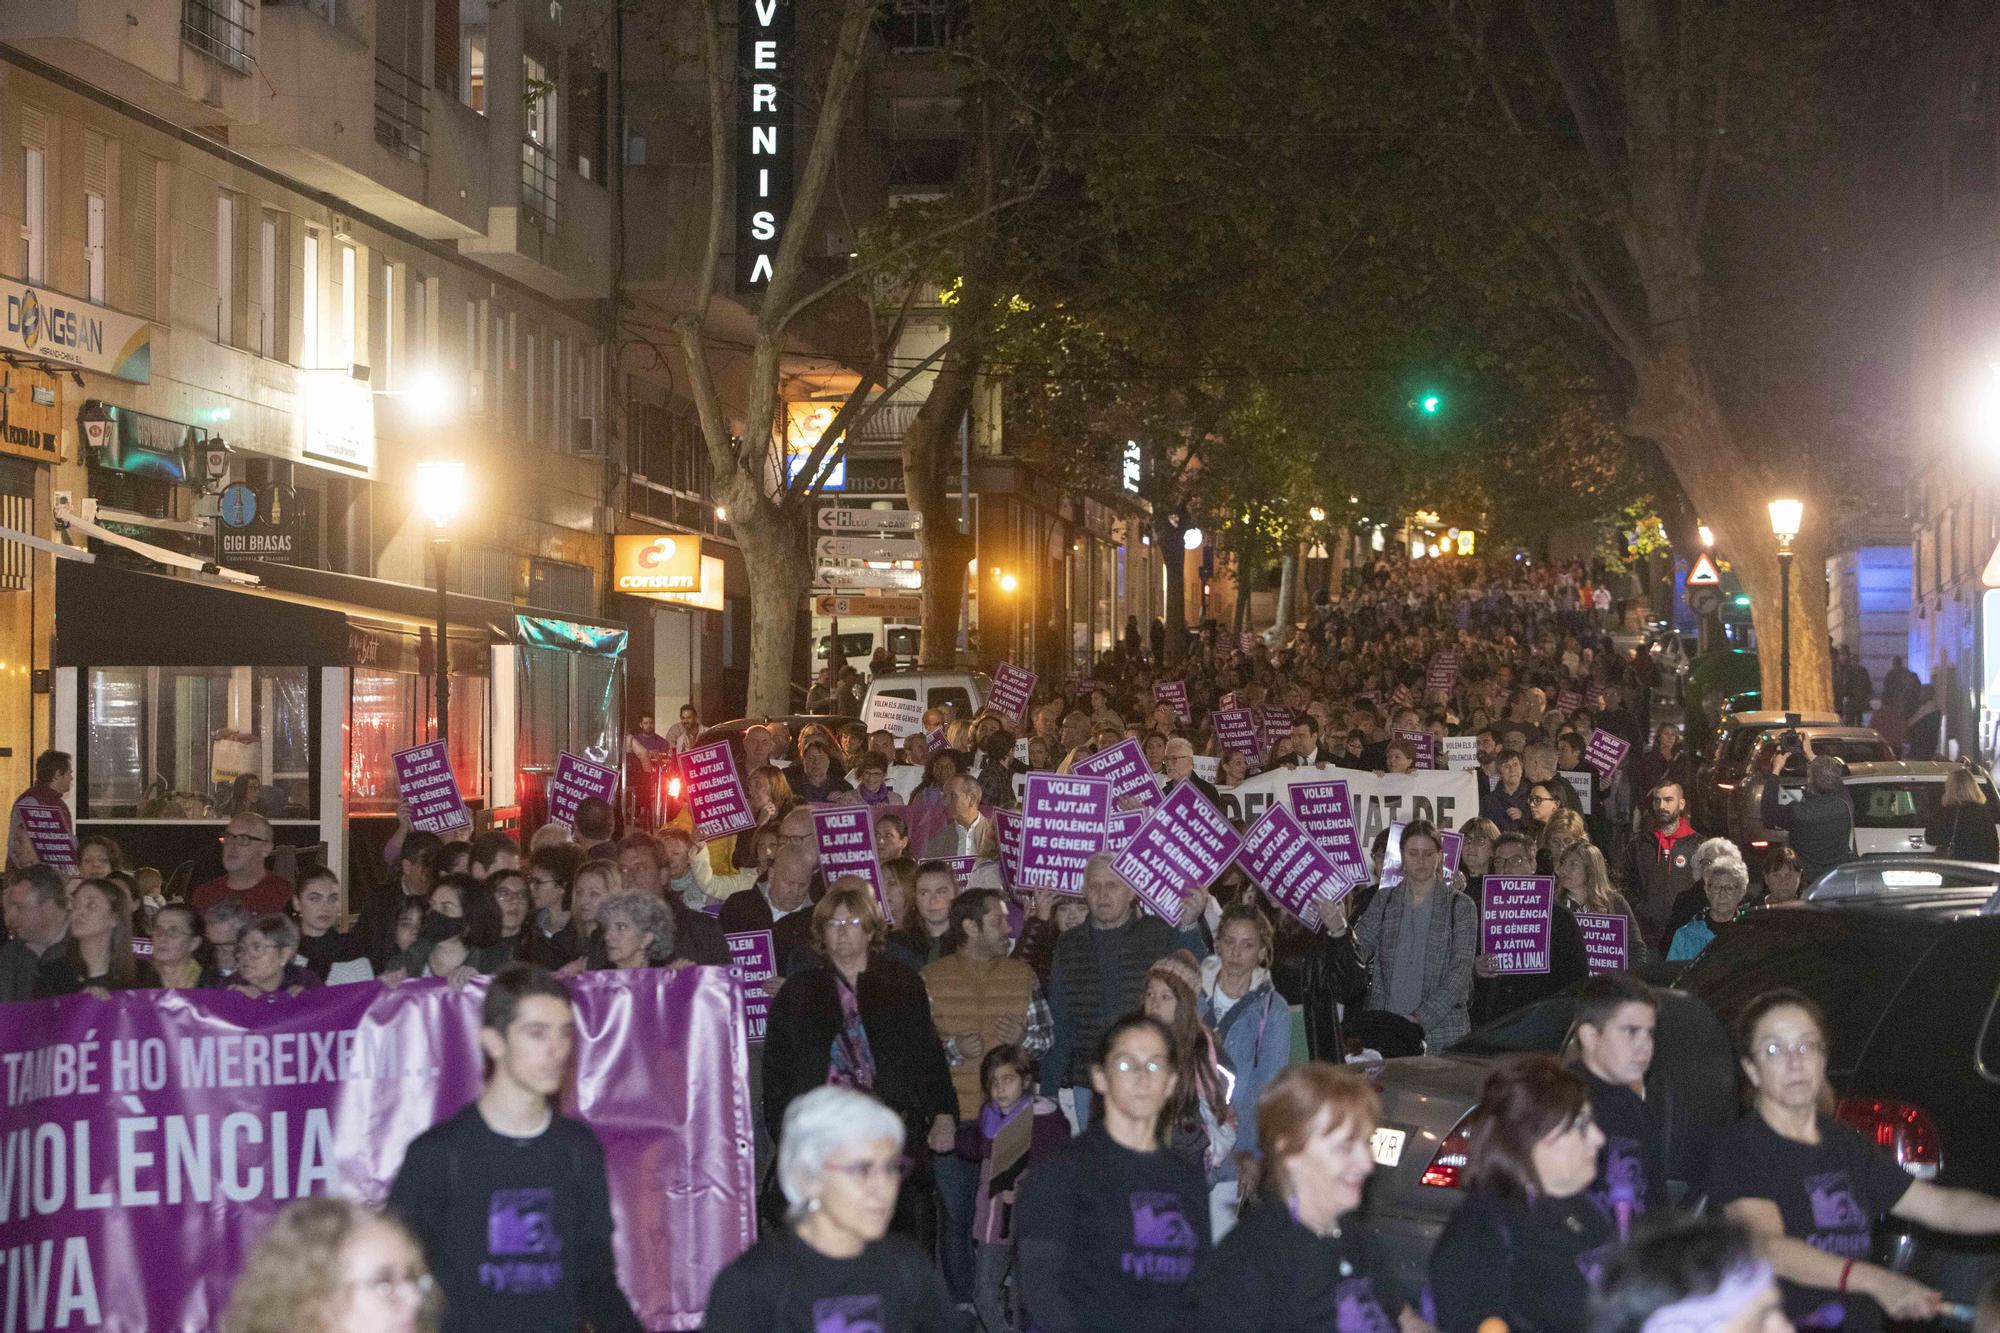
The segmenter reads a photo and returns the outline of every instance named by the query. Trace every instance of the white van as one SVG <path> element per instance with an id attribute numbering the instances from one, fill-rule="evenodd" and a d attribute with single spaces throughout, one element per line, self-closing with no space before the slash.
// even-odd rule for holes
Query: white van
<path id="1" fill-rule="evenodd" d="M 855 668 L 865 676 L 869 672 L 876 648 L 886 648 L 892 668 L 902 669 L 914 666 L 920 660 L 921 628 L 918 624 L 865 617 L 842 617 L 839 621 L 839 663 Z M 833 649 L 832 620 L 816 615 L 813 619 L 813 672 L 815 676 L 827 666 Z"/>
<path id="2" fill-rule="evenodd" d="M 861 718 L 871 730 L 881 727 L 890 730 L 899 740 L 922 729 L 921 714 L 930 707 L 950 707 L 955 718 L 970 719 L 983 707 L 990 690 L 990 681 L 986 674 L 945 669 L 927 670 L 885 672 L 870 681 L 862 702 Z"/>

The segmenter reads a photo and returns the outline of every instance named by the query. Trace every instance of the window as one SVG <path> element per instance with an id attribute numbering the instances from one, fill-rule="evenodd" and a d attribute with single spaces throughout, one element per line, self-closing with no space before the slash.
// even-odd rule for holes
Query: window
<path id="1" fill-rule="evenodd" d="M 383 332 L 379 362 L 382 370 L 380 388 L 393 389 L 395 381 L 396 359 L 400 349 L 400 340 L 397 336 L 397 320 L 401 313 L 398 298 L 402 275 L 401 267 L 385 262 L 382 272 L 383 283 L 382 298 Z"/>
<path id="2" fill-rule="evenodd" d="M 340 365 L 359 364 L 357 336 L 358 291 L 358 253 L 352 245 L 342 245 L 340 251 L 341 275 L 340 316 Z"/>
<path id="3" fill-rule="evenodd" d="M 482 116 L 487 113 L 486 63 L 487 47 L 487 32 L 484 25 L 466 27 L 461 30 L 460 57 L 461 82 L 459 88 L 460 101 Z"/>
<path id="4" fill-rule="evenodd" d="M 235 199 L 231 194 L 223 193 L 217 196 L 216 219 L 216 313 L 215 340 L 226 344 L 234 341 L 235 259 L 234 252 L 235 226 Z"/>
<path id="5" fill-rule="evenodd" d="M 435 370 L 436 335 L 433 319 L 435 280 L 413 273 L 408 284 L 410 315 L 408 326 L 408 350 L 405 355 L 419 372 L 427 373 Z"/>
<path id="6" fill-rule="evenodd" d="M 308 229 L 303 239 L 302 254 L 302 346 L 301 365 L 310 368 L 321 368 L 320 313 L 321 275 L 320 270 L 321 239 L 318 232 Z"/>
<path id="7" fill-rule="evenodd" d="M 229 810 L 234 782 L 243 773 L 255 776 L 263 789 L 256 807 L 271 818 L 311 818 L 315 814 L 311 671 L 302 667 L 136 667 L 91 669 L 88 673 L 88 781 L 83 814 L 91 818 L 222 818 Z"/>
<path id="8" fill-rule="evenodd" d="M 523 95 L 525 102 L 525 134 L 528 139 L 546 149 L 554 149 L 556 142 L 556 89 L 549 62 L 534 54 L 523 54 Z"/>
<path id="9" fill-rule="evenodd" d="M 608 72 L 595 67 L 589 50 L 574 46 L 569 53 L 569 150 L 575 171 L 586 179 L 603 185 L 608 174 L 605 170 L 607 132 Z"/>
<path id="10" fill-rule="evenodd" d="M 29 282 L 41 283 L 46 281 L 46 210 L 45 187 L 46 154 L 44 149 L 30 146 L 24 149 L 22 252 L 22 273 Z"/>
<path id="11" fill-rule="evenodd" d="M 540 341 L 538 334 L 530 331 L 525 338 L 524 397 L 526 430 L 531 439 L 539 434 L 541 423 L 537 373 Z"/>
<path id="12" fill-rule="evenodd" d="M 534 606 L 588 616 L 592 610 L 592 571 L 588 566 L 537 558 L 529 560 L 529 579 L 528 602 Z"/>
<path id="13" fill-rule="evenodd" d="M 87 192 L 85 196 L 86 230 L 84 255 L 85 265 L 86 298 L 94 304 L 104 304 L 106 300 L 105 243 L 105 200 L 102 194 Z"/>
<path id="14" fill-rule="evenodd" d="M 680 403 L 665 407 L 634 401 L 630 412 L 634 470 L 652 485 L 701 500 L 710 493 L 711 482 L 706 445 L 693 409 Z"/>
<path id="15" fill-rule="evenodd" d="M 435 685 L 428 675 L 356 668 L 352 674 L 352 708 L 346 781 L 349 813 L 389 813 L 395 809 L 397 793 L 391 756 L 397 751 L 423 742 L 433 736 L 435 717 Z M 454 775 L 468 801 L 486 796 L 486 709 L 488 682 L 484 677 L 453 674 L 449 681 L 451 732 L 449 749 Z"/>
<path id="16" fill-rule="evenodd" d="M 464 345 L 464 362 L 468 369 L 468 410 L 475 415 L 483 413 L 486 405 L 485 382 L 487 367 L 485 335 L 486 325 L 481 315 L 479 303 L 468 297 L 465 303 Z"/>
<path id="17" fill-rule="evenodd" d="M 276 357 L 278 344 L 278 216 L 265 211 L 260 218 L 259 245 L 259 310 L 258 353 L 265 357 Z"/>

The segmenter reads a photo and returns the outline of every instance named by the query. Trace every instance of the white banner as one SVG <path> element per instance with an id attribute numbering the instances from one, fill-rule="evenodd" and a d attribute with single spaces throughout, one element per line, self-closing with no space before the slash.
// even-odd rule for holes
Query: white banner
<path id="1" fill-rule="evenodd" d="M 1393 775 L 1330 767 L 1281 768 L 1245 780 L 1242 784 L 1220 790 L 1220 809 L 1245 827 L 1281 797 L 1290 809 L 1289 785 L 1336 778 L 1347 781 L 1364 855 L 1375 834 L 1393 823 L 1429 820 L 1441 830 L 1455 830 L 1479 815 L 1478 783 L 1472 771 L 1424 771 Z"/>

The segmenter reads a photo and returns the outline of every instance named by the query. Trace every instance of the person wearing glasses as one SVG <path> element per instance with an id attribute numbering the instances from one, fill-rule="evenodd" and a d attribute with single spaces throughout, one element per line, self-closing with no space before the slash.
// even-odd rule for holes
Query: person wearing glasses
<path id="1" fill-rule="evenodd" d="M 190 900 L 195 909 L 204 913 L 223 901 L 236 901 L 254 916 L 281 914 L 287 909 L 293 894 L 293 884 L 267 869 L 267 860 L 274 846 L 273 829 L 268 819 L 254 811 L 243 811 L 232 816 L 219 839 L 224 873 L 194 888 Z"/>
<path id="2" fill-rule="evenodd" d="M 1787 1315 L 1796 1323 L 1855 1330 L 1880 1330 L 1886 1316 L 1897 1321 L 1921 1321 L 1939 1316 L 1943 1299 L 1938 1291 L 1871 1261 L 1873 1224 L 1887 1214 L 1938 1232 L 1966 1235 L 2000 1234 L 2000 1198 L 1961 1188 L 1946 1188 L 1909 1176 L 1888 1152 L 1832 1116 L 1825 1017 L 1813 999 L 1782 988 L 1756 997 L 1742 1010 L 1737 1026 L 1742 1068 L 1751 1102 L 1751 1112 L 1718 1136 L 1712 1150 L 1707 1186 L 1709 1207 L 1750 1230 L 1781 1281 Z"/>
<path id="3" fill-rule="evenodd" d="M 895 1231 L 918 1238 L 930 1234 L 934 1197 L 926 1153 L 949 1153 L 955 1149 L 958 1100 L 922 978 L 884 953 L 888 932 L 867 882 L 858 876 L 840 876 L 811 911 L 811 944 L 824 963 L 789 974 L 772 1002 L 763 1059 L 763 1108 L 768 1131 L 781 1141 L 789 1106 L 813 1089 L 834 1084 L 873 1094 L 901 1119 L 916 1151 L 919 1178 L 903 1191 L 896 1209 Z"/>
<path id="4" fill-rule="evenodd" d="M 1208 1186 L 1202 1171 L 1165 1147 L 1165 1110 L 1176 1089 L 1177 1050 L 1172 1032 L 1155 1019 L 1137 1013 L 1124 1016 L 1103 1030 L 1089 1072 L 1104 1114 L 1027 1176 L 1020 1189 L 1015 1221 L 1021 1296 L 1030 1326 L 1048 1333 L 1153 1333 L 1182 1327 L 1191 1308 L 1191 1281 L 1210 1249 Z"/>
<path id="5" fill-rule="evenodd" d="M 352 1201 L 328 1197 L 303 1199 L 287 1205 L 253 1248 L 238 1278 L 220 1325 L 222 1333 L 338 1333 L 365 1328 L 377 1333 L 436 1333 L 442 1300 L 416 1239 L 399 1222 Z"/>
<path id="6" fill-rule="evenodd" d="M 488 1071 L 480 1097 L 412 1141 L 389 1192 L 388 1204 L 419 1239 L 444 1297 L 444 1333 L 488 1333 L 502 1329 L 573 1329 L 586 1320 L 595 1333 L 638 1333 L 643 1328 L 618 1284 L 604 1152 L 596 1133 L 584 1122 L 555 1112 L 578 1034 L 568 989 L 558 980 L 534 965 L 515 963 L 502 968 L 486 988 L 478 1040 Z"/>
<path id="7" fill-rule="evenodd" d="M 1593 1277 L 1617 1250 L 1616 1227 L 1589 1194 L 1605 1138 L 1595 1121 L 1588 1085 L 1552 1055 L 1539 1053 L 1510 1059 L 1488 1074 L 1471 1120 L 1465 1196 L 1445 1226 L 1429 1262 L 1428 1277 L 1439 1333 L 1470 1333 L 1496 1317 L 1517 1333 L 1579 1333 L 1588 1328 Z"/>
<path id="8" fill-rule="evenodd" d="M 959 1326 L 939 1273 L 919 1246 L 905 1236 L 888 1234 L 908 1164 L 904 1118 L 869 1094 L 841 1086 L 824 1086 L 802 1094 L 786 1108 L 777 1151 L 777 1177 L 786 1202 L 785 1226 L 767 1228 L 759 1242 L 718 1273 L 710 1290 L 704 1326 L 708 1333 L 761 1333 L 819 1330 L 859 1333 L 944 1333 Z"/>

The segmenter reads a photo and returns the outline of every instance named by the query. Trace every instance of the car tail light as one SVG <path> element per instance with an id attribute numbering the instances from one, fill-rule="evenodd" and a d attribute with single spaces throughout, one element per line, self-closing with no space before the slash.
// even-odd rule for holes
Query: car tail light
<path id="1" fill-rule="evenodd" d="M 1468 1162 L 1469 1139 L 1462 1120 L 1442 1141 L 1436 1153 L 1424 1171 L 1420 1181 L 1423 1185 L 1444 1188 L 1463 1188 L 1465 1170 Z"/>
<path id="2" fill-rule="evenodd" d="M 1897 1100 L 1864 1096 L 1850 1096 L 1840 1099 L 1836 1109 L 1837 1118 L 1859 1131 L 1874 1144 L 1892 1154 L 1905 1171 L 1921 1180 L 1933 1180 L 1942 1172 L 1942 1140 L 1931 1116 L 1920 1108 Z"/>

